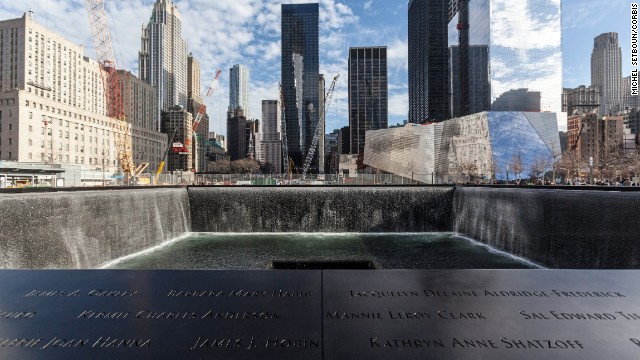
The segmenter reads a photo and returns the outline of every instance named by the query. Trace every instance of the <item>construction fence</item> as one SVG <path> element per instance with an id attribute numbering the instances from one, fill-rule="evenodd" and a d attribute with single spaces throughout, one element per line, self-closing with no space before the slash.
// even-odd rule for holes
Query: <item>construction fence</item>
<path id="1" fill-rule="evenodd" d="M 352 185 L 413 185 L 445 184 L 446 182 L 432 174 L 424 175 L 415 174 L 413 178 L 391 174 L 359 174 L 353 177 L 337 174 L 315 175 L 282 175 L 242 174 L 197 174 L 186 172 L 174 174 L 142 174 L 133 180 L 122 177 L 114 177 L 94 179 L 86 179 L 76 186 L 91 187 L 97 187 L 106 186 L 110 187 L 119 186 L 145 186 L 162 185 L 167 186 L 190 185 L 233 186 L 264 186 L 297 185 L 339 186 Z"/>

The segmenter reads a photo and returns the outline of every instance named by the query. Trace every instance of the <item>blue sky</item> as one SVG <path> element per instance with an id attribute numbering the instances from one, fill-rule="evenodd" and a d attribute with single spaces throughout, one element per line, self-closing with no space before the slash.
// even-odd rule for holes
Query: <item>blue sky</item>
<path id="1" fill-rule="evenodd" d="M 280 73 L 280 4 L 310 2 L 306 0 L 273 1 L 269 0 L 175 0 L 183 19 L 183 37 L 188 41 L 189 49 L 202 65 L 202 84 L 208 84 L 217 69 L 222 69 L 222 79 L 216 94 L 206 101 L 211 119 L 210 130 L 225 133 L 225 112 L 228 105 L 228 69 L 237 62 L 246 65 L 251 69 L 251 108 L 255 117 L 259 117 L 260 100 L 277 98 Z M 347 110 L 347 87 L 346 83 L 348 50 L 349 46 L 386 45 L 389 49 L 389 123 L 394 124 L 405 119 L 408 109 L 407 66 L 407 0 L 321 0 L 320 30 L 321 71 L 328 80 L 338 73 L 342 75 L 333 102 L 327 110 L 327 131 L 344 126 L 348 123 Z M 563 0 L 563 40 L 564 62 L 563 83 L 566 88 L 590 84 L 590 58 L 594 37 L 604 32 L 619 32 L 623 56 L 623 77 L 630 74 L 630 0 Z M 85 0 L 22 0 L 0 2 L 0 19 L 16 18 L 31 8 L 35 13 L 36 20 L 77 43 L 86 45 L 86 56 L 95 57 L 86 13 Z M 137 56 L 140 46 L 140 28 L 148 20 L 155 0 L 106 0 L 118 60 L 129 70 L 137 73 Z"/>

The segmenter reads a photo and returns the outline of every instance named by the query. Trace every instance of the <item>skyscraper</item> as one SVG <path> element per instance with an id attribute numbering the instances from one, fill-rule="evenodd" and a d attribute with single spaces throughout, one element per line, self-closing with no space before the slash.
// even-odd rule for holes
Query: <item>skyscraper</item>
<path id="1" fill-rule="evenodd" d="M 247 147 L 246 134 L 247 120 L 242 109 L 232 110 L 227 112 L 227 128 L 228 150 L 231 161 L 245 159 L 247 155 Z"/>
<path id="2" fill-rule="evenodd" d="M 448 29 L 450 45 L 454 46 L 458 45 L 461 31 L 468 27 L 469 53 L 469 105 L 477 95 L 483 98 L 487 95 L 477 93 L 490 91 L 491 111 L 503 111 L 507 109 L 514 111 L 539 111 L 562 112 L 562 48 L 561 44 L 562 22 L 560 1 L 538 0 L 521 0 L 515 1 L 493 0 L 451 0 Z M 472 85 L 475 63 L 475 47 L 488 47 L 488 75 L 489 87 Z M 461 21 L 460 16 L 462 1 L 468 2 L 468 22 Z M 452 89 L 456 88 L 458 84 L 452 84 Z"/>
<path id="3" fill-rule="evenodd" d="M 410 0 L 408 11 L 408 29 L 409 35 L 408 39 L 409 71 L 409 122 L 418 123 L 428 121 L 441 121 L 449 118 L 450 107 L 448 64 L 448 39 L 447 28 L 449 0 Z"/>
<path id="4" fill-rule="evenodd" d="M 591 58 L 591 83 L 599 88 L 600 100 L 600 115 L 608 115 L 621 110 L 622 94 L 622 68 L 621 49 L 618 43 L 618 33 L 604 33 L 598 36 L 594 40 L 594 46 Z"/>
<path id="5" fill-rule="evenodd" d="M 489 56 L 489 50 L 487 45 L 477 45 L 468 47 L 468 80 L 469 84 L 468 103 L 468 114 L 491 110 L 491 95 L 489 79 L 489 70 L 488 66 Z M 462 110 L 459 67 L 460 63 L 460 55 L 459 46 L 450 46 L 449 52 L 450 83 L 452 118 L 460 117 L 464 115 Z"/>
<path id="6" fill-rule="evenodd" d="M 205 105 L 201 93 L 201 71 L 199 62 L 190 53 L 187 60 L 187 70 L 188 78 L 187 83 L 188 103 L 187 110 L 192 114 L 194 122 L 201 107 Z M 206 161 L 205 157 L 206 149 L 206 142 L 208 138 L 209 119 L 208 115 L 204 113 L 197 128 L 193 130 L 192 153 L 192 167 L 198 172 L 203 171 L 206 167 Z"/>
<path id="7" fill-rule="evenodd" d="M 348 63 L 349 69 L 349 82 L 348 87 L 349 101 L 350 154 L 364 154 L 365 138 L 365 132 L 371 130 L 385 129 L 388 125 L 388 86 L 387 63 L 387 47 L 352 47 L 349 52 L 349 59 Z"/>
<path id="8" fill-rule="evenodd" d="M 187 89 L 188 99 L 191 100 L 192 99 L 199 103 L 202 103 L 201 90 L 201 70 L 199 62 L 195 59 L 191 53 L 187 56 Z"/>
<path id="9" fill-rule="evenodd" d="M 235 64 L 230 70 L 230 78 L 229 82 L 230 86 L 229 103 L 229 111 L 234 111 L 240 109 L 244 110 L 245 118 L 251 118 L 249 103 L 249 85 L 250 73 L 248 68 L 239 64 Z"/>
<path id="10" fill-rule="evenodd" d="M 142 28 L 141 49 L 139 56 L 139 70 L 141 79 L 156 87 L 158 108 L 155 121 L 160 129 L 160 111 L 179 105 L 186 109 L 188 100 L 187 91 L 187 45 L 181 36 L 181 17 L 177 8 L 171 0 L 156 0 L 152 15 L 147 26 Z"/>
<path id="11" fill-rule="evenodd" d="M 262 100 L 262 121 L 259 133 L 256 134 L 256 158 L 260 163 L 264 164 L 268 163 L 273 165 L 273 173 L 282 173 L 281 138 L 281 107 L 278 100 Z"/>
<path id="12" fill-rule="evenodd" d="M 286 133 L 288 144 L 288 153 L 296 167 L 302 167 L 315 133 L 319 116 L 319 24 L 319 6 L 316 2 L 312 4 L 282 4 L 281 31 L 281 62 L 281 80 L 284 98 L 286 125 Z M 317 171 L 318 166 L 317 151 L 311 166 L 312 171 Z"/>
<path id="13" fill-rule="evenodd" d="M 638 95 L 632 95 L 631 90 L 633 77 L 629 76 L 622 79 L 622 110 L 630 108 L 636 108 L 640 107 L 640 99 Z"/>

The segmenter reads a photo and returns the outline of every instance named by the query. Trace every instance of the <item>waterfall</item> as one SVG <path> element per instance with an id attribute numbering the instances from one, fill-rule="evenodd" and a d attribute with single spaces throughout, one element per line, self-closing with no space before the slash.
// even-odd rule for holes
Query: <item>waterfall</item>
<path id="1" fill-rule="evenodd" d="M 637 223 L 637 215 L 640 210 L 640 192 L 624 192 L 583 190 L 532 189 L 465 188 L 460 187 L 455 190 L 453 205 L 454 219 L 452 230 L 503 251 L 532 260 L 551 268 L 596 269 L 630 269 L 640 267 L 640 247 Z"/>
<path id="2" fill-rule="evenodd" d="M 297 187 L 256 188 L 226 187 L 224 188 L 189 188 L 189 192 L 193 230 L 197 232 L 386 232 L 410 232 L 449 231 L 451 227 L 451 204 L 453 196 L 453 188 L 449 187 Z"/>
<path id="3" fill-rule="evenodd" d="M 190 232 L 190 219 L 187 189 L 140 189 L 136 190 L 110 190 L 15 194 L 0 195 L 0 245 L 4 253 L 0 260 L 0 268 L 90 268 L 113 259 L 151 247 Z"/>

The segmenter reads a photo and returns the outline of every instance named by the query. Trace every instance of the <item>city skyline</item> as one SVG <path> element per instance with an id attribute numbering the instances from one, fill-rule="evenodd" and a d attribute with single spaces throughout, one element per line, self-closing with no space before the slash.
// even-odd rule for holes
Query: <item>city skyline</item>
<path id="1" fill-rule="evenodd" d="M 310 1 L 222 0 L 202 5 L 195 1 L 175 1 L 183 18 L 183 36 L 188 44 L 188 50 L 202 63 L 202 81 L 208 84 L 217 69 L 225 70 L 236 63 L 246 63 L 252 74 L 251 108 L 260 108 L 262 100 L 278 99 L 278 83 L 280 76 L 280 3 L 304 3 Z M 335 101 L 327 110 L 327 132 L 348 124 L 348 96 L 346 78 L 349 46 L 387 45 L 389 51 L 389 123 L 394 124 L 407 118 L 408 107 L 407 42 L 407 5 L 406 1 L 384 2 L 380 0 L 354 1 L 322 0 L 320 4 L 320 72 L 329 77 L 339 73 L 344 77 L 337 85 Z M 563 50 L 564 54 L 563 87 L 590 85 L 590 57 L 594 38 L 604 32 L 618 32 L 622 49 L 622 75 L 630 75 L 630 42 L 628 17 L 630 1 L 616 0 L 614 5 L 594 0 L 582 1 L 564 0 L 563 5 Z M 57 0 L 27 0 L 17 3 L 0 4 L 0 19 L 17 18 L 31 8 L 35 13 L 36 21 L 76 43 L 85 45 L 85 55 L 95 57 L 84 2 Z M 133 1 L 109 1 L 107 5 L 117 56 L 126 69 L 139 74 L 137 62 L 140 45 L 139 33 L 142 25 L 147 23 L 155 0 L 137 0 Z M 223 76 L 217 94 L 207 101 L 211 123 L 210 130 L 225 133 L 226 110 L 228 103 L 228 80 Z M 74 27 L 64 27 L 72 22 Z"/>

